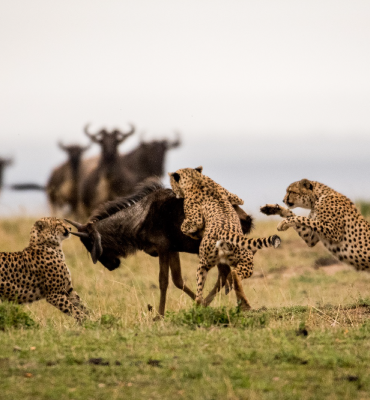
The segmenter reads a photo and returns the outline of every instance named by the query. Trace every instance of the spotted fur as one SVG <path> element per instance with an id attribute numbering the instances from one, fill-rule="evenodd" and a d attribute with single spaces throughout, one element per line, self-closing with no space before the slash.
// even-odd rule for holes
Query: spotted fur
<path id="1" fill-rule="evenodd" d="M 208 177 L 202 174 L 202 169 L 185 168 L 169 174 L 172 188 L 178 198 L 184 197 L 184 204 L 185 218 L 180 230 L 192 237 L 197 231 L 203 231 L 203 237 L 199 252 L 199 265 L 197 271 L 197 292 L 196 301 L 200 304 L 204 304 L 202 294 L 206 276 L 210 268 L 214 267 L 217 263 L 223 261 L 235 268 L 228 278 L 229 286 L 233 280 L 238 300 L 244 309 L 249 309 L 250 305 L 244 294 L 241 285 L 241 280 L 250 277 L 253 272 L 253 254 L 259 248 L 272 246 L 277 247 L 280 243 L 280 239 L 275 235 L 269 238 L 259 239 L 248 239 L 243 235 L 239 219 L 230 200 L 243 201 L 236 196 L 231 194 Z"/>
<path id="2" fill-rule="evenodd" d="M 44 298 L 51 304 L 59 309 L 64 313 L 74 316 L 77 320 L 81 320 L 87 312 L 82 304 L 78 295 L 73 289 L 70 273 L 66 264 L 61 245 L 62 241 L 70 236 L 70 227 L 62 220 L 55 218 L 40 218 L 32 227 L 29 244 L 23 251 L 15 252 L 0 252 L 0 298 L 15 302 L 20 304 L 33 302 Z"/>
<path id="3" fill-rule="evenodd" d="M 261 208 L 262 212 L 268 215 L 279 215 L 284 218 L 276 228 L 280 231 L 285 231 L 292 226 L 309 247 L 313 247 L 320 241 L 335 256 L 340 260 L 355 267 L 356 270 L 369 270 L 370 264 L 370 225 L 359 212 L 351 200 L 327 186 L 319 182 L 303 179 L 288 186 L 283 202 L 290 208 L 300 207 L 311 210 L 308 217 L 297 216 L 289 209 L 276 205 L 268 204 Z"/>

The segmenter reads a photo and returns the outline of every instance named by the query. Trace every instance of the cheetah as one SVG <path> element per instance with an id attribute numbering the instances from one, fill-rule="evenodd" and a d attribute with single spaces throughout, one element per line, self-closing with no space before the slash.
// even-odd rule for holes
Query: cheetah
<path id="1" fill-rule="evenodd" d="M 288 209 L 279 205 L 265 204 L 260 211 L 267 215 L 279 215 L 285 219 L 278 224 L 277 231 L 284 231 L 292 227 L 310 248 L 315 246 L 320 240 L 330 252 L 342 262 L 352 265 L 357 270 L 368 270 L 370 266 L 370 225 L 359 212 L 356 207 L 350 199 L 327 186 L 319 182 L 303 179 L 292 184 L 288 187 L 283 202 L 290 208 Z M 308 217 L 297 216 L 290 210 L 296 207 L 309 209 L 310 213 Z"/>
<path id="2" fill-rule="evenodd" d="M 73 289 L 70 273 L 66 264 L 61 246 L 62 241 L 70 236 L 70 228 L 63 220 L 52 217 L 45 217 L 35 222 L 31 231 L 29 245 L 23 251 L 15 252 L 0 252 L 0 299 L 11 301 L 21 304 L 33 302 L 44 298 L 51 304 L 65 313 L 71 315 L 79 322 L 87 315 L 87 311 L 82 304 L 78 295 Z"/>
<path id="3" fill-rule="evenodd" d="M 278 247 L 281 239 L 276 235 L 259 239 L 249 239 L 243 235 L 239 219 L 229 199 L 242 202 L 240 198 L 235 197 L 211 179 L 202 174 L 202 167 L 196 169 L 188 168 L 180 169 L 173 173 L 169 173 L 171 186 L 174 192 L 178 198 L 184 198 L 184 206 L 185 218 L 181 227 L 182 232 L 190 236 L 202 230 L 202 239 L 199 251 L 199 264 L 197 270 L 197 294 L 195 299 L 198 304 L 209 305 L 203 299 L 203 288 L 208 271 L 218 263 L 222 261 L 227 263 L 234 268 L 227 278 L 229 288 L 234 287 L 237 299 L 242 309 L 246 310 L 251 308 L 242 288 L 241 280 L 250 277 L 253 272 L 253 258 L 254 252 L 263 247 Z"/>
<path id="4" fill-rule="evenodd" d="M 214 192 L 216 192 L 232 205 L 243 205 L 244 201 L 236 195 L 228 191 L 220 185 L 207 176 L 202 173 L 203 169 L 202 165 L 198 167 L 193 169 L 201 174 L 205 183 L 201 187 L 204 192 L 205 197 L 206 195 L 212 196 Z M 198 239 L 203 237 L 204 224 L 200 225 L 192 225 L 189 219 L 184 222 L 182 230 L 189 236 L 195 239 Z M 177 198 L 184 198 L 184 194 L 180 183 L 176 181 L 169 172 L 171 186 Z"/>

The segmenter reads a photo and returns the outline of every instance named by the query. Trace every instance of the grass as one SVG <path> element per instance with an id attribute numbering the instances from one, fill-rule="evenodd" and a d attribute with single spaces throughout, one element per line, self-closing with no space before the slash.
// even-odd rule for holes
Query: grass
<path id="1" fill-rule="evenodd" d="M 370 308 L 369 293 L 370 275 L 333 262 L 321 244 L 310 250 L 291 229 L 281 233 L 282 245 L 279 249 L 260 250 L 255 256 L 254 276 L 244 282 L 244 290 L 254 310 L 245 313 L 238 309 L 233 291 L 227 296 L 221 292 L 209 308 L 195 307 L 190 299 L 171 284 L 168 292 L 167 311 L 164 320 L 153 322 L 154 311 L 148 311 L 148 304 L 155 309 L 159 300 L 158 277 L 158 260 L 141 253 L 123 261 L 120 268 L 112 272 L 92 263 L 78 239 L 74 237 L 65 242 L 63 246 L 75 288 L 91 311 L 90 319 L 79 325 L 44 301 L 22 306 L 0 302 L 0 399 L 170 399 L 174 397 L 181 399 L 365 399 L 370 398 Z M 33 220 L 19 218 L 0 221 L 0 251 L 21 251 L 26 245 Z M 181 258 L 183 275 L 194 291 L 197 256 L 183 254 Z M 264 236 L 276 232 L 277 220 L 257 221 L 254 236 Z M 216 271 L 210 271 L 206 293 L 216 280 Z"/>

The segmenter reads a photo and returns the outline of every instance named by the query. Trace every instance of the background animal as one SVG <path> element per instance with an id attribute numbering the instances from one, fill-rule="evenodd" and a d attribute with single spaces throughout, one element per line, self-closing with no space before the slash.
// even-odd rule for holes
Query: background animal
<path id="1" fill-rule="evenodd" d="M 84 170 L 81 182 L 81 209 L 88 215 L 100 204 L 106 201 L 111 200 L 121 195 L 128 194 L 132 191 L 134 184 L 134 179 L 129 171 L 120 161 L 120 156 L 118 150 L 119 145 L 135 132 L 135 128 L 132 124 L 130 130 L 124 133 L 116 129 L 109 133 L 105 128 L 94 134 L 90 133 L 87 125 L 85 128 L 86 135 L 95 143 L 99 144 L 101 150 L 101 154 L 97 165 L 89 171 Z"/>
<path id="2" fill-rule="evenodd" d="M 130 170 L 133 174 L 135 183 L 137 184 L 149 177 L 161 177 L 164 173 L 164 162 L 167 151 L 179 147 L 181 143 L 179 136 L 174 141 L 166 140 L 168 139 L 160 140 L 153 140 L 148 142 L 142 141 L 140 142 L 139 146 L 127 154 L 119 156 L 121 165 Z"/>
<path id="3" fill-rule="evenodd" d="M 180 288 L 194 300 L 196 296 L 183 281 L 179 256 L 179 252 L 198 254 L 201 239 L 195 240 L 183 234 L 180 227 L 184 219 L 183 199 L 177 199 L 172 190 L 164 188 L 158 180 L 151 180 L 150 182 L 146 182 L 131 196 L 118 199 L 104 204 L 90 218 L 86 224 L 68 221 L 78 229 L 77 233 L 71 232 L 79 237 L 86 248 L 91 254 L 94 263 L 99 261 L 108 269 L 112 271 L 120 266 L 120 257 L 124 258 L 141 250 L 154 257 L 159 257 L 159 273 L 160 303 L 158 309 L 158 315 L 164 315 L 169 276 L 169 270 L 171 270 L 172 279 L 176 287 Z M 206 300 L 211 301 L 218 290 L 225 283 L 225 279 L 230 271 L 229 267 L 221 266 L 221 273 L 215 286 Z M 252 218 L 236 205 L 236 210 L 240 218 L 244 233 L 249 233 L 252 228 Z"/>
<path id="4" fill-rule="evenodd" d="M 0 158 L 0 193 L 3 186 L 3 181 L 4 171 L 7 166 L 11 165 L 13 161 L 10 159 Z"/>
<path id="5" fill-rule="evenodd" d="M 90 146 L 72 145 L 64 145 L 60 142 L 58 147 L 67 154 L 68 158 L 65 162 L 53 170 L 48 180 L 46 187 L 46 191 L 53 214 L 55 215 L 62 209 L 66 207 L 71 214 L 76 214 L 79 200 L 79 186 L 80 182 L 82 157 L 84 153 Z"/>

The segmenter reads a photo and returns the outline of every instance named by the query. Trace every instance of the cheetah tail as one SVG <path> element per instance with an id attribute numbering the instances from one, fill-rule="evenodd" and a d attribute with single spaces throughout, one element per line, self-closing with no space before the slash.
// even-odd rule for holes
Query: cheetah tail
<path id="1" fill-rule="evenodd" d="M 255 238 L 249 239 L 244 236 L 238 235 L 229 234 L 228 237 L 224 237 L 225 242 L 231 243 L 236 246 L 243 247 L 247 249 L 252 251 L 256 251 L 262 248 L 274 247 L 275 248 L 279 247 L 281 243 L 281 240 L 279 236 L 275 235 L 264 238 Z"/>
<path id="2" fill-rule="evenodd" d="M 274 247 L 275 248 L 279 247 L 281 243 L 281 241 L 280 237 L 276 235 L 273 235 L 266 238 L 262 238 L 248 239 L 245 242 L 244 247 L 248 249 L 249 250 L 256 251 L 262 248 Z"/>

